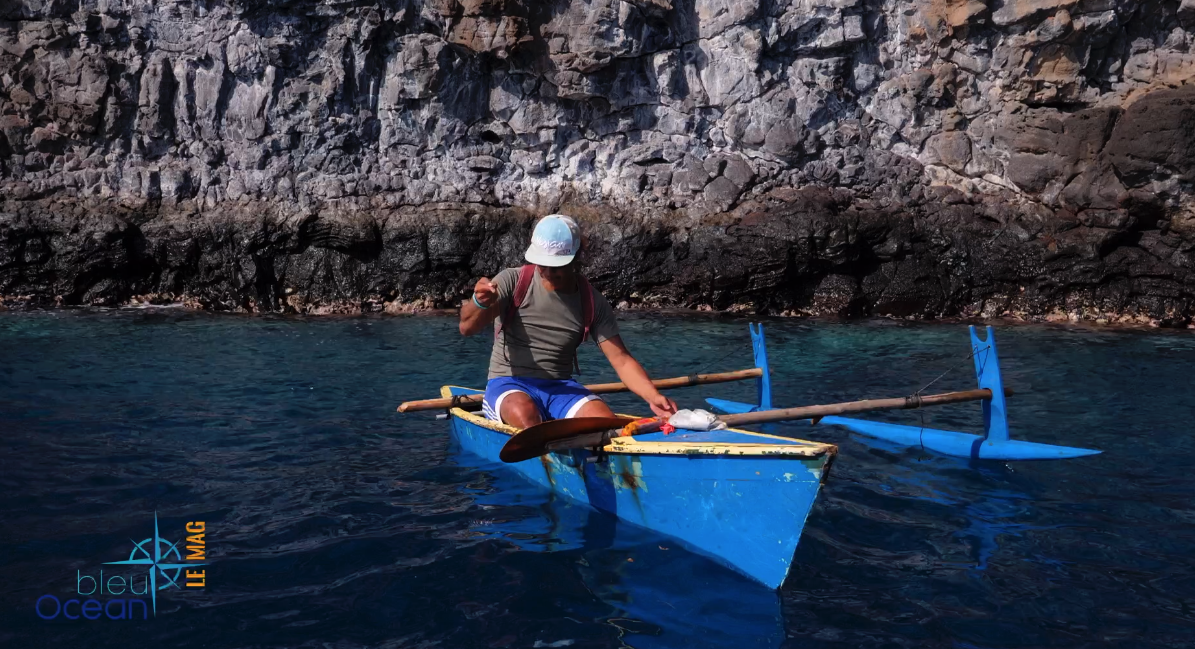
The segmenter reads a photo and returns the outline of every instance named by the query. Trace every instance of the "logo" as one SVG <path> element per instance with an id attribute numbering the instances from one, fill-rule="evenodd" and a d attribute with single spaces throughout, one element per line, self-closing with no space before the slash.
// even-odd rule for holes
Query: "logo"
<path id="1" fill-rule="evenodd" d="M 555 255 L 567 255 L 572 253 L 573 245 L 572 241 L 549 240 L 544 238 L 533 238 L 533 243 L 537 246 L 549 253 Z"/>
<path id="2" fill-rule="evenodd" d="M 188 522 L 185 527 L 186 535 L 184 541 L 171 542 L 161 536 L 155 511 L 152 536 L 139 541 L 131 540 L 132 547 L 127 559 L 107 562 L 102 565 L 127 567 L 129 570 L 105 577 L 103 568 L 95 576 L 77 571 L 75 582 L 75 593 L 79 598 L 70 598 L 63 601 L 53 594 L 46 594 L 37 599 L 36 610 L 39 617 L 48 620 L 61 616 L 73 620 L 84 618 L 90 620 L 99 620 L 102 614 L 109 619 L 135 619 L 138 612 L 143 620 L 148 618 L 148 610 L 143 599 L 131 597 L 120 597 L 103 602 L 91 597 L 81 602 L 80 598 L 95 595 L 149 595 L 154 616 L 156 616 L 158 593 L 169 589 L 206 588 L 206 571 L 194 569 L 206 565 L 206 527 L 203 521 Z"/>

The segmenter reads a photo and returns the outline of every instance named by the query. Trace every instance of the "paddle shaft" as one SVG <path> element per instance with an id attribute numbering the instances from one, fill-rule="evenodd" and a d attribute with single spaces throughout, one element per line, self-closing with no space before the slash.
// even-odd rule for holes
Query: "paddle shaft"
<path id="1" fill-rule="evenodd" d="M 787 420 L 816 419 L 827 416 L 889 410 L 908 409 L 989 399 L 992 395 L 991 390 L 987 388 L 931 395 L 867 400 L 725 415 L 717 418 L 730 427 Z M 577 448 L 589 448 L 603 446 L 615 437 L 656 432 L 662 422 L 657 420 L 649 423 L 642 423 L 626 427 L 620 431 L 605 431 L 583 434 L 547 444 L 548 450 L 555 451 Z M 1005 396 L 1012 395 L 1012 390 L 1005 388 Z"/>
<path id="2" fill-rule="evenodd" d="M 658 389 L 668 389 L 757 378 L 762 376 L 762 370 L 758 368 L 719 373 L 695 375 L 655 380 L 651 382 Z M 461 407 L 467 409 L 476 409 L 482 403 L 483 395 L 462 395 L 455 400 L 451 398 L 444 398 L 405 402 L 398 407 L 398 412 L 407 412 L 444 409 L 454 407 Z M 603 394 L 630 391 L 624 382 L 587 385 L 587 389 L 596 394 Z"/>
<path id="3" fill-rule="evenodd" d="M 718 417 L 729 426 L 737 426 L 779 421 L 818 418 L 829 416 L 887 410 L 906 409 L 990 399 L 992 394 L 989 388 L 931 395 L 865 400 L 849 402 L 734 414 Z"/>

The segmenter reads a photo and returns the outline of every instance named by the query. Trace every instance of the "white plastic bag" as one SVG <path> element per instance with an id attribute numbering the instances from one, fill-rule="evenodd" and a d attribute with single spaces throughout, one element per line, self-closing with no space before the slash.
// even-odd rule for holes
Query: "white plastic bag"
<path id="1" fill-rule="evenodd" d="M 668 423 L 678 429 L 684 429 L 698 431 L 718 430 L 727 428 L 726 424 L 718 419 L 714 413 L 699 409 L 683 409 L 676 412 L 669 418 Z"/>

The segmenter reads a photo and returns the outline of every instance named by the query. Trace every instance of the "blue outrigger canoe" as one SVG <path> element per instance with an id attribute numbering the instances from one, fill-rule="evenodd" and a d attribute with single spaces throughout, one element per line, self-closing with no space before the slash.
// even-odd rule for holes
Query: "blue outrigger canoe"
<path id="1" fill-rule="evenodd" d="M 702 431 L 681 430 L 668 435 L 657 433 L 615 438 L 599 452 L 587 448 L 552 452 L 537 458 L 508 465 L 526 478 L 573 501 L 586 504 L 628 522 L 676 538 L 691 548 L 775 590 L 785 580 L 806 519 L 838 449 L 835 445 L 733 429 Z M 837 416 L 826 416 L 820 421 L 868 436 L 973 460 L 1065 459 L 1097 454 L 1098 450 L 1027 442 L 1009 439 L 1003 385 L 991 326 L 984 341 L 969 327 L 978 387 L 990 389 L 994 397 L 983 401 L 984 436 Z M 452 437 L 462 450 L 498 463 L 500 450 L 519 430 L 455 406 L 448 411 Z M 726 413 L 741 413 L 772 409 L 769 371 L 762 324 L 750 326 L 756 368 L 763 370 L 757 380 L 758 404 L 707 398 L 711 406 Z M 442 398 L 481 394 L 481 390 L 446 385 L 441 390 Z"/>
<path id="2" fill-rule="evenodd" d="M 588 505 L 628 522 L 674 537 L 689 547 L 773 589 L 780 587 L 787 575 L 806 519 L 838 449 L 835 445 L 774 436 L 742 430 L 692 431 L 680 429 L 670 434 L 656 433 L 615 439 L 598 454 L 586 448 L 549 453 L 541 457 L 508 465 L 526 478 L 569 499 Z M 520 430 L 459 408 L 449 410 L 452 438 L 463 450 L 498 463 L 501 447 Z M 447 385 L 440 390 L 443 397 L 478 394 L 480 390 Z"/>

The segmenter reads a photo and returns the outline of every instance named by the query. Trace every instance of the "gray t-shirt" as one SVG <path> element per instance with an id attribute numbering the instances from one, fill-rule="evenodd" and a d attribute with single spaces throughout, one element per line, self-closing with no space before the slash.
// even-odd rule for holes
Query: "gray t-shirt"
<path id="1" fill-rule="evenodd" d="M 555 379 L 569 379 L 572 375 L 574 355 L 581 342 L 583 330 L 583 304 L 580 290 L 570 294 L 546 290 L 543 286 L 537 270 L 518 314 L 510 323 L 502 321 L 514 293 L 520 268 L 509 268 L 502 271 L 492 280 L 499 299 L 495 308 L 499 309 L 498 322 L 502 322 L 502 329 L 493 346 L 489 368 L 489 378 L 508 376 Z M 599 343 L 619 335 L 613 311 L 603 296 L 594 289 L 594 315 L 590 331 L 591 339 Z"/>

